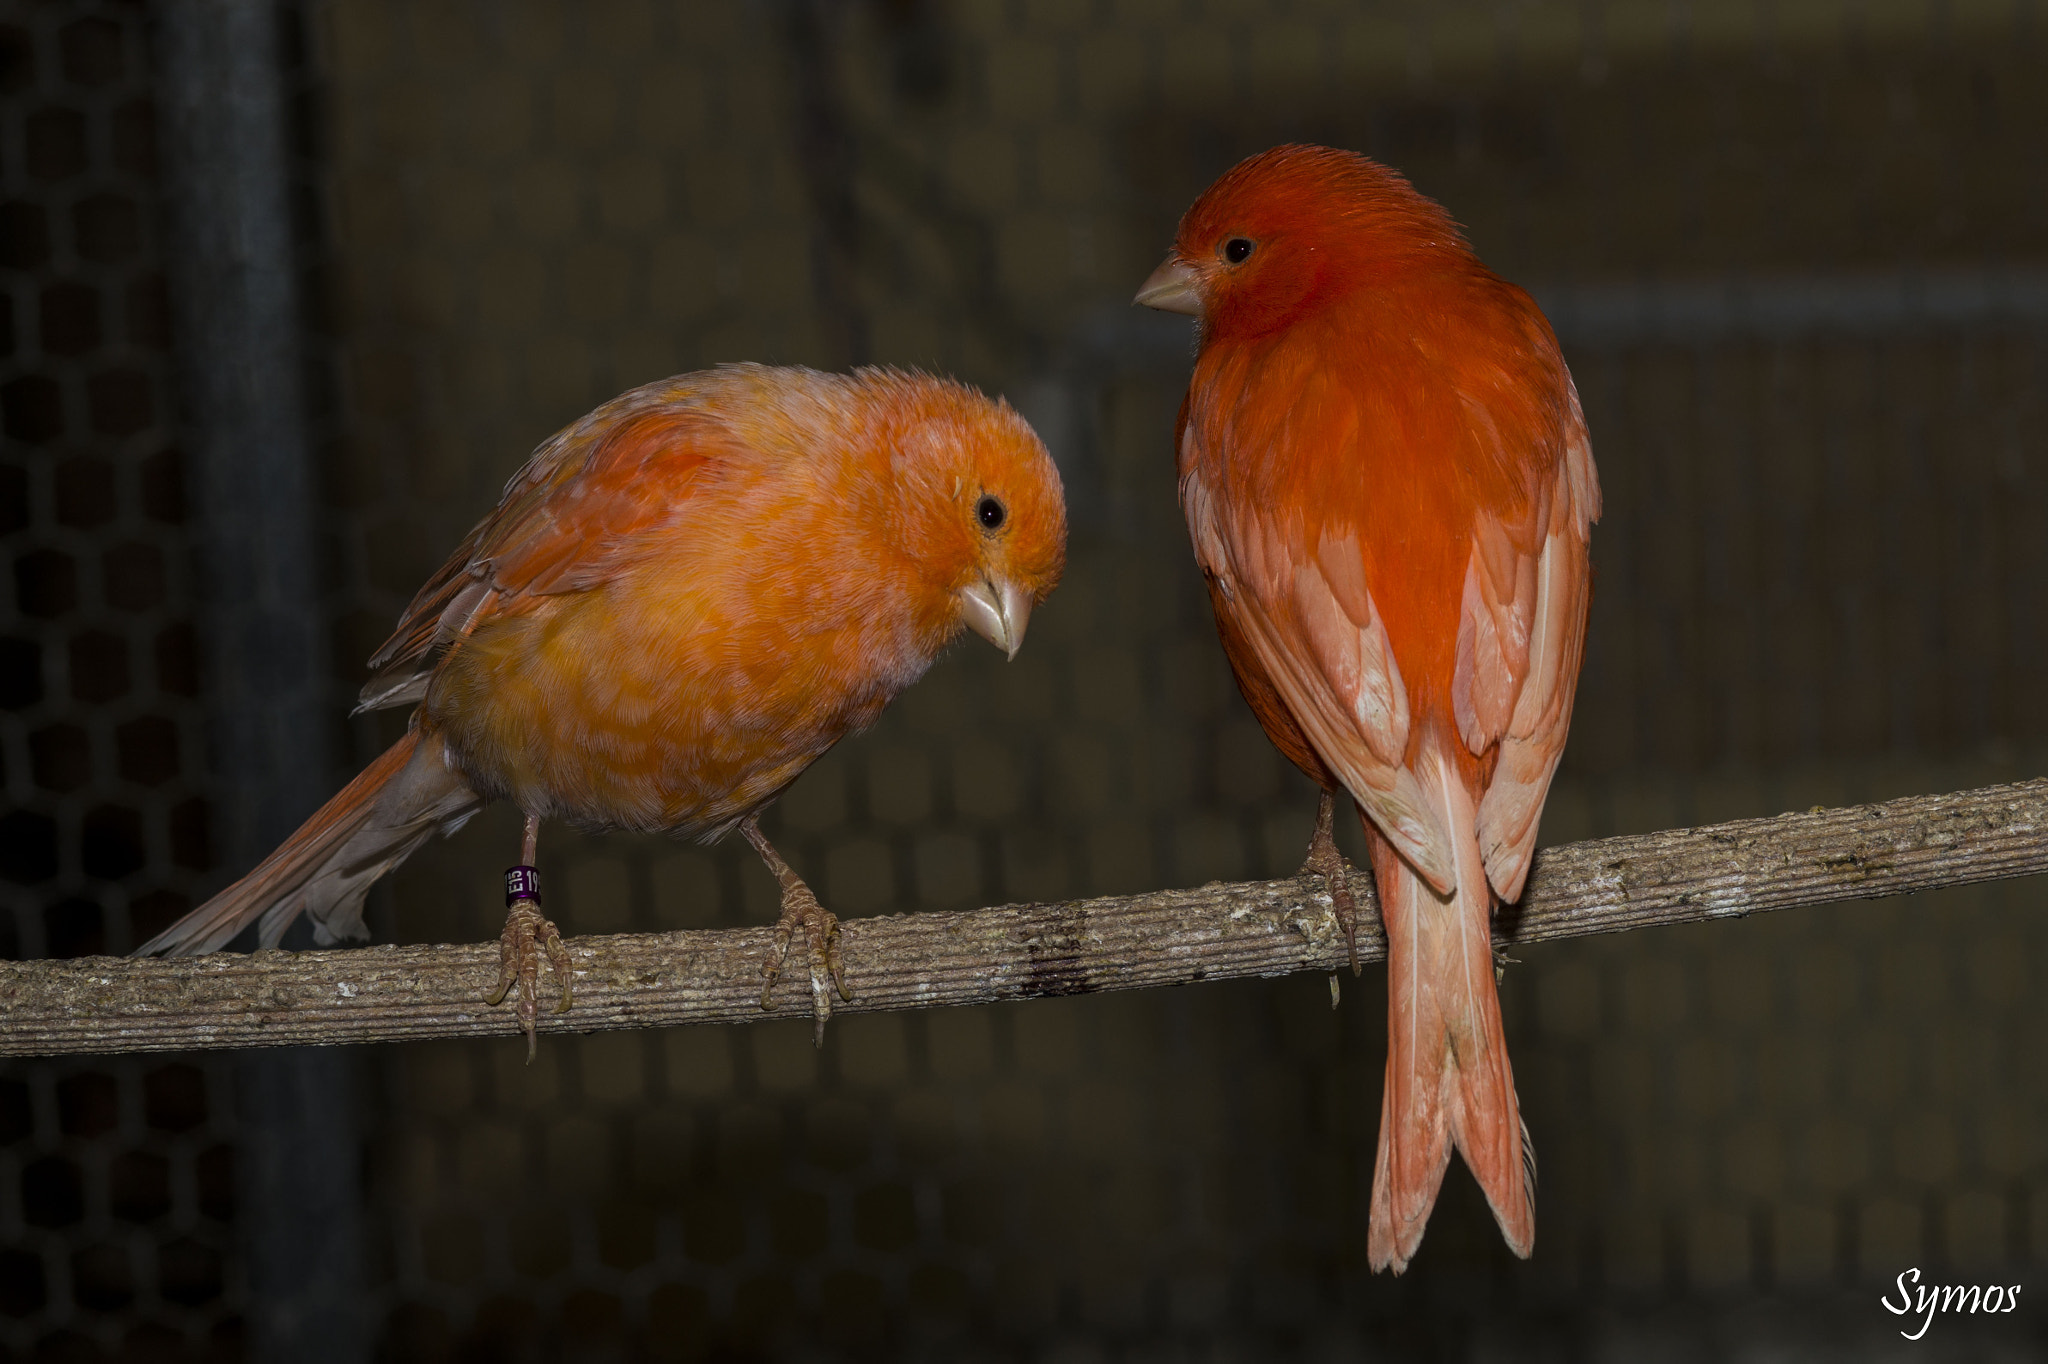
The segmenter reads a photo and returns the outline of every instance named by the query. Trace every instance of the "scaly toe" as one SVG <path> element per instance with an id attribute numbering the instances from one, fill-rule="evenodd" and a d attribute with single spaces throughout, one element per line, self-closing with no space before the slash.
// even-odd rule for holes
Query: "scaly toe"
<path id="1" fill-rule="evenodd" d="M 826 940 L 825 960 L 828 973 L 842 1001 L 850 1003 L 855 998 L 846 983 L 841 928 L 835 916 L 825 911 L 825 916 L 829 925 Z"/>
<path id="2" fill-rule="evenodd" d="M 763 986 L 761 996 L 761 1008 L 765 1011 L 771 1011 L 775 1008 L 772 992 L 780 976 L 788 954 L 793 934 L 793 925 L 786 919 L 778 925 L 773 944 L 763 966 Z"/>
<path id="3" fill-rule="evenodd" d="M 762 1008 L 773 1010 L 772 993 L 786 966 L 788 954 L 800 935 L 807 955 L 806 972 L 809 980 L 815 1024 L 813 1039 L 822 1045 L 824 1026 L 832 1011 L 832 996 L 835 990 L 842 1001 L 851 1002 L 854 997 L 847 983 L 839 920 L 802 887 L 787 896 L 772 949 L 763 967 Z"/>
<path id="4" fill-rule="evenodd" d="M 517 987 L 513 1011 L 517 1026 L 527 1039 L 529 1064 L 537 1053 L 537 1027 L 540 970 L 543 956 L 561 984 L 560 1001 L 551 1011 L 558 1015 L 567 1011 L 572 1003 L 570 959 L 557 927 L 540 913 L 533 901 L 519 900 L 512 903 L 501 938 L 501 973 L 496 988 L 483 996 L 490 1007 L 500 1006 Z"/>

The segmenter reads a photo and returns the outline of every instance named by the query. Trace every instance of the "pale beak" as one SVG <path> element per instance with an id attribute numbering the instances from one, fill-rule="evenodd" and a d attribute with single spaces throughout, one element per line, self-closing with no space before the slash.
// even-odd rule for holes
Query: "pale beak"
<path id="1" fill-rule="evenodd" d="M 998 586 L 981 577 L 956 593 L 965 625 L 1006 653 L 1007 658 L 1014 659 L 1022 643 L 1033 603 L 1030 593 L 1017 585 L 1005 582 Z"/>
<path id="2" fill-rule="evenodd" d="M 1162 311 L 1199 317 L 1203 310 L 1198 277 L 1194 268 L 1175 256 L 1169 256 L 1146 280 L 1134 298 L 1134 303 Z"/>

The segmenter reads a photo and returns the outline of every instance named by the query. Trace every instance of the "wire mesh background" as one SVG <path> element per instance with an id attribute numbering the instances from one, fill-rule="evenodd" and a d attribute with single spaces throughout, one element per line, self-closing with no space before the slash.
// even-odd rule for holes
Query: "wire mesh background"
<path id="1" fill-rule="evenodd" d="M 1126 307 L 1190 198 L 1237 157 L 1279 140 L 1315 139 L 1379 154 L 1451 207 L 1488 261 L 1552 309 L 1585 400 L 1608 500 L 1579 718 L 1543 831 L 1552 843 L 2039 773 L 2048 519 L 2048 45 L 2031 4 L 1379 4 L 907 0 L 700 6 L 334 0 L 290 9 L 303 124 L 307 328 L 316 345 L 337 715 L 398 610 L 540 438 L 627 385 L 724 360 L 925 365 L 1008 394 L 1061 459 L 1076 513 L 1071 569 L 1015 664 L 967 646 L 791 789 L 768 823 L 781 848 L 844 916 L 1285 874 L 1300 863 L 1314 794 L 1265 743 L 1223 667 L 1173 500 L 1168 433 L 1189 357 L 1186 331 Z M 386 1359 L 1866 1358 L 1901 1341 L 1877 1294 L 1908 1266 L 1939 1282 L 2025 1283 L 2048 1259 L 2048 1021 L 2032 999 L 2048 950 L 2035 882 L 1523 950 L 1502 991 L 1519 1085 L 1544 1167 L 1537 1256 L 1510 1260 L 1466 1175 L 1454 1170 L 1416 1268 L 1398 1283 L 1365 1272 L 1363 1228 L 1383 1052 L 1384 989 L 1369 972 L 1333 1014 L 1318 977 L 837 1022 L 816 1052 L 803 1021 L 548 1040 L 531 1068 L 513 1039 L 379 1049 L 364 1152 L 379 1354 Z M 14 583 L 0 656 L 3 939 L 15 956 L 125 950 L 234 872 L 207 852 L 205 751 L 150 114 L 149 30 L 139 6 L 10 2 L 0 23 L 5 530 Z M 232 1072 L 218 1057 L 10 1064 L 0 1071 L 0 1349 L 7 1358 L 241 1358 L 246 1275 L 235 1236 Z M 760 922 L 774 888 L 747 852 L 547 832 L 541 849 L 558 919 L 574 933 Z M 386 940 L 489 939 L 517 830 L 500 810 L 402 870 L 371 916 Z M 1952 1358 L 2038 1358 L 2048 1336 L 2029 1298 L 2016 1314 L 1939 1320 L 1915 1351 Z M 396 734 L 390 717 L 353 733 L 359 759 Z"/>

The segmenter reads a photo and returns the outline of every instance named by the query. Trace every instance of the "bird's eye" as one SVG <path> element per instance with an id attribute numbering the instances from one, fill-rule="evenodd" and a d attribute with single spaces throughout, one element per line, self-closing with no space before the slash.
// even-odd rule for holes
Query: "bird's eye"
<path id="1" fill-rule="evenodd" d="M 1223 254 L 1227 262 L 1234 265 L 1241 263 L 1251 255 L 1254 249 L 1254 244 L 1251 240 L 1241 237 L 1233 237 L 1224 243 Z"/>
<path id="2" fill-rule="evenodd" d="M 993 532 L 1001 528 L 1006 521 L 1007 511 L 1002 501 L 992 495 L 985 495 L 976 503 L 975 514 L 980 524 L 987 531 Z"/>

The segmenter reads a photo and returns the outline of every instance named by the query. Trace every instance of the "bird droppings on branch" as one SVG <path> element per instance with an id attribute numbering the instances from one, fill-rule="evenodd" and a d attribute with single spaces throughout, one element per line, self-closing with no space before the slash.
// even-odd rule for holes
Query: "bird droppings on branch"
<path id="1" fill-rule="evenodd" d="M 1502 942 L 1520 944 L 1911 892 L 2048 871 L 2048 778 L 2013 785 L 1551 847 L 1540 852 L 1523 902 L 1504 909 L 1495 929 Z M 483 1002 L 497 975 L 497 943 L 143 959 L 101 957 L 0 963 L 0 1055 L 46 1055 L 518 1035 L 515 1023 Z M 845 965 L 860 987 L 838 1014 L 981 1003 L 1339 969 L 1347 963 L 1346 939 L 1318 878 L 1201 886 L 1134 896 L 844 920 Z M 811 983 L 800 972 L 777 985 L 775 1012 L 761 1010 L 761 964 L 775 929 L 757 928 L 567 938 L 576 1009 L 541 1021 L 544 1034 L 785 1017 L 806 1007 Z M 1376 901 L 1361 895 L 1357 953 L 1366 962 L 1385 958 Z"/>

